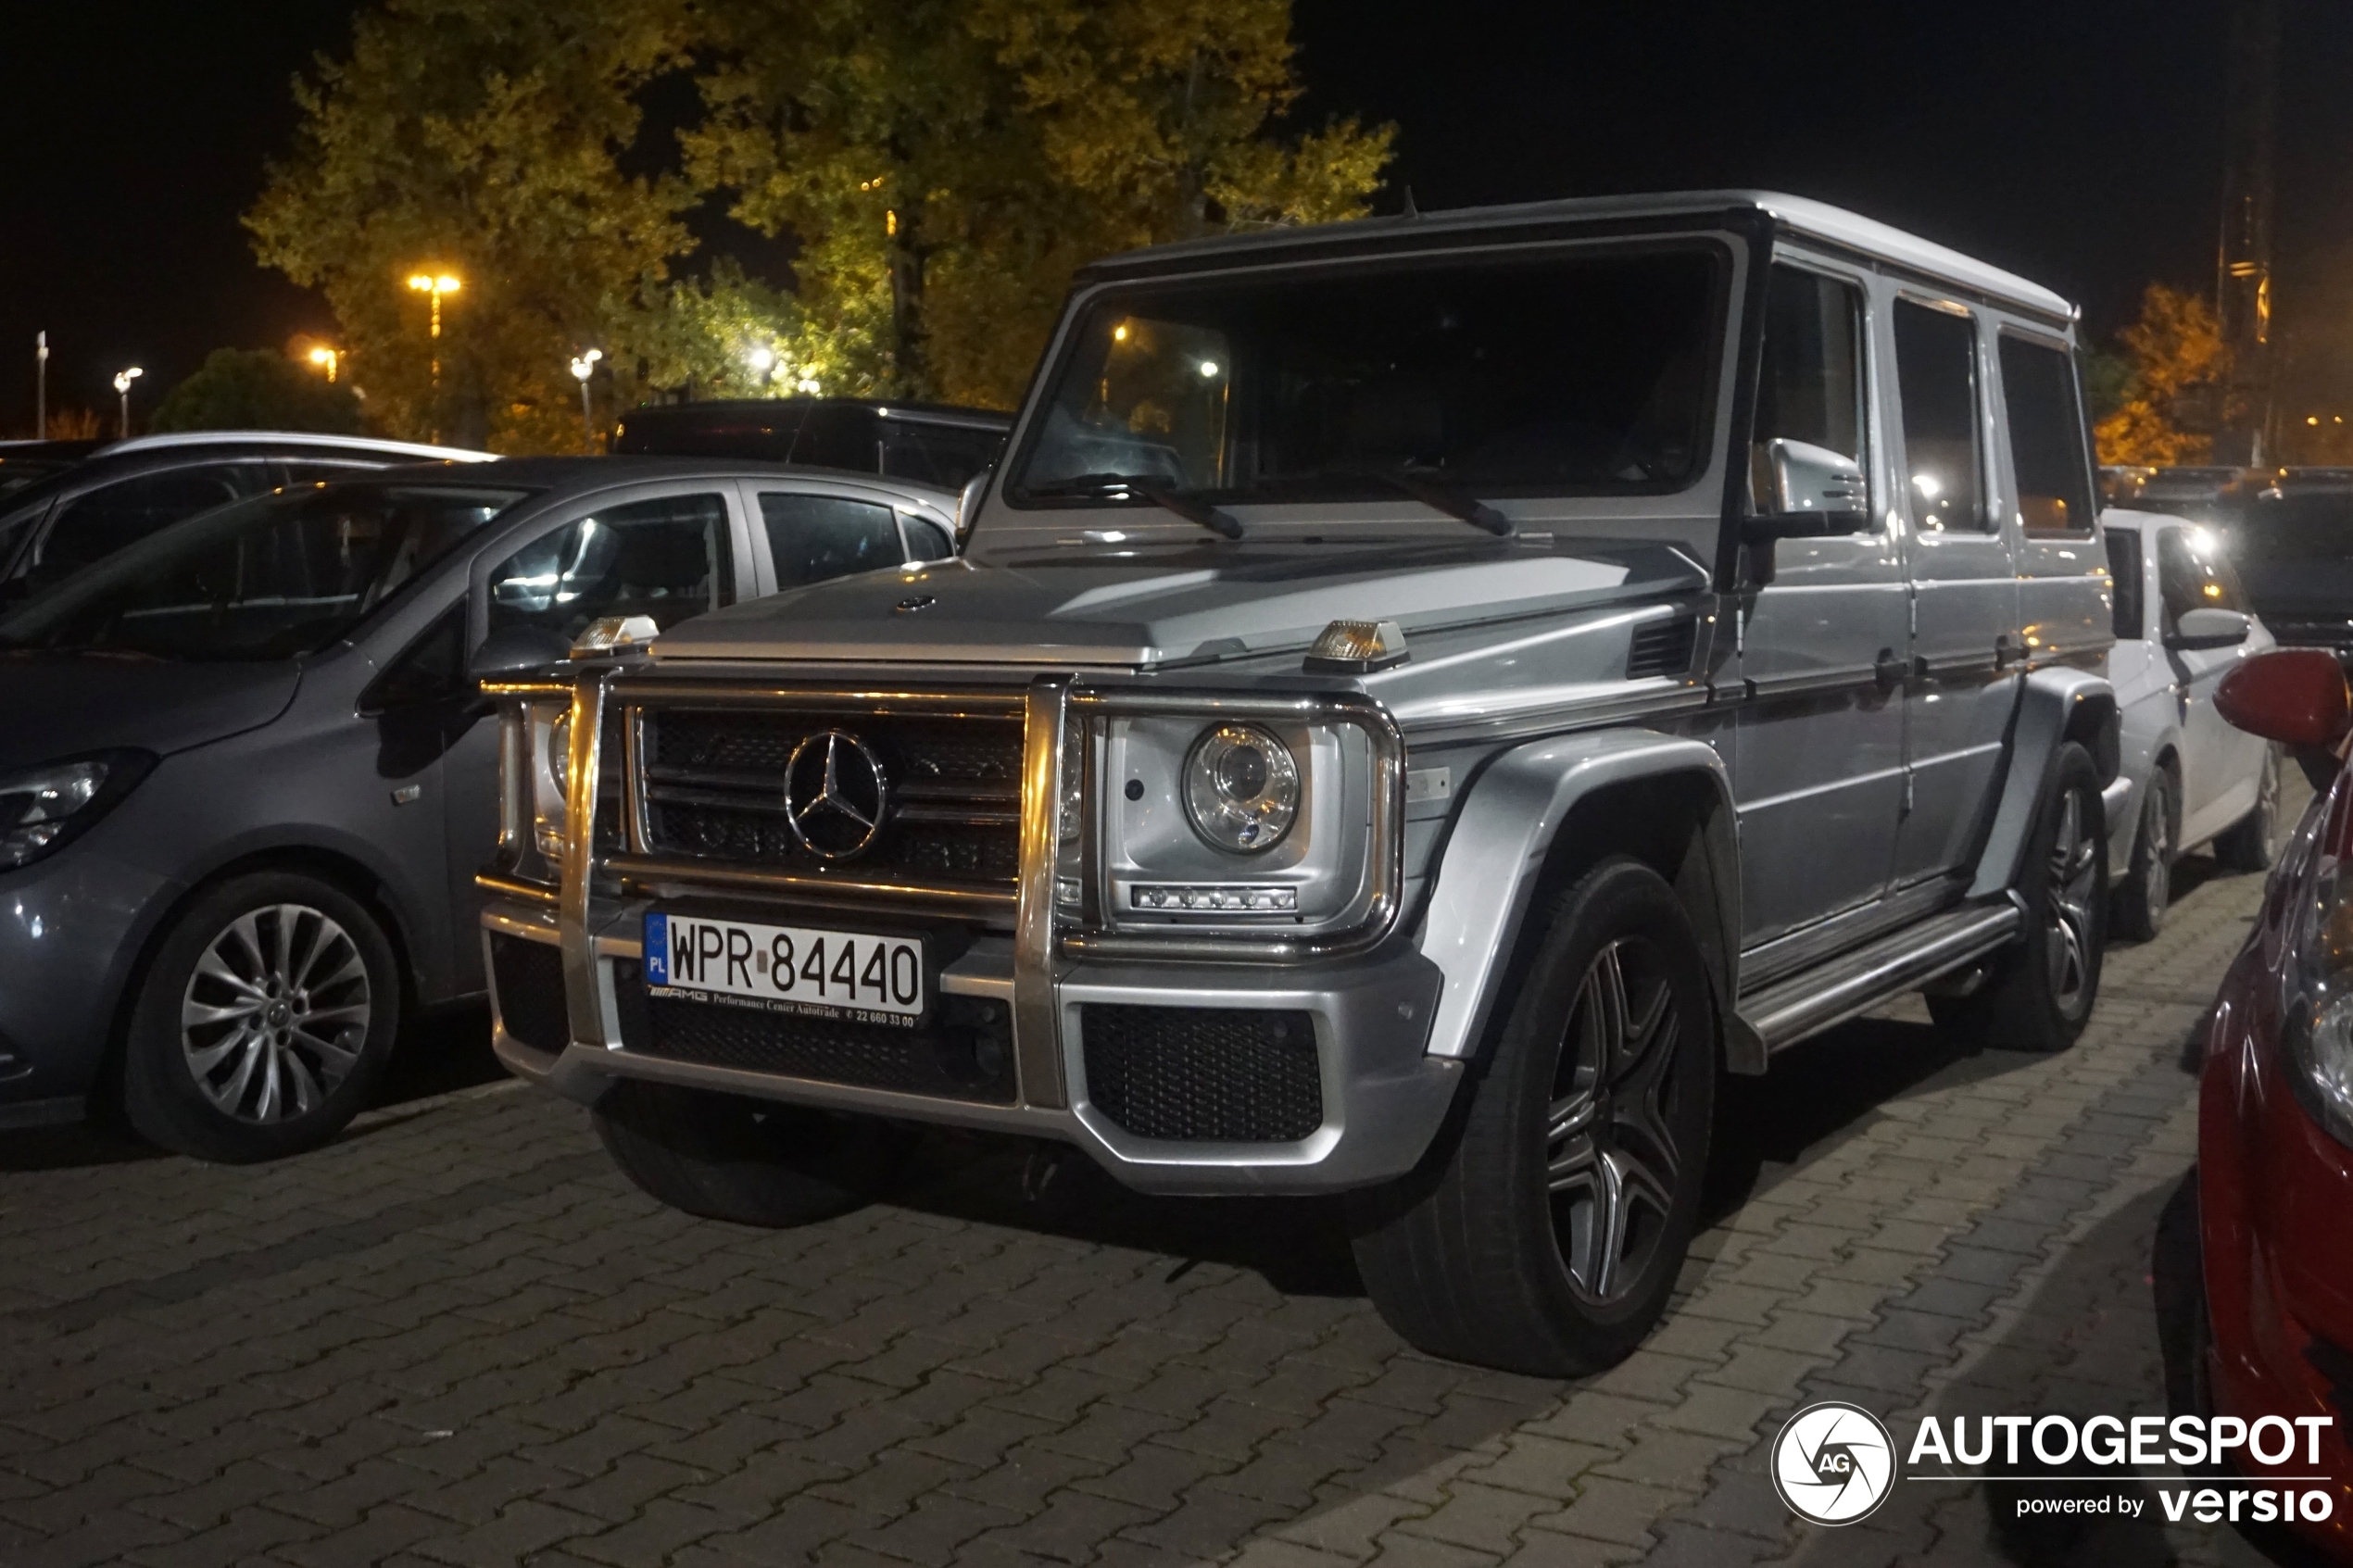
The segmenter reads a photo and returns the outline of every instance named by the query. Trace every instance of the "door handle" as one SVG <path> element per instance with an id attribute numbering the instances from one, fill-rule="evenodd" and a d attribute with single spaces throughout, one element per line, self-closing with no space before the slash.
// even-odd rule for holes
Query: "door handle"
<path id="1" fill-rule="evenodd" d="M 1881 648 L 1875 660 L 1874 671 L 1877 682 L 1882 692 L 1892 691 L 1904 682 L 1907 670 L 1907 662 L 1898 658 L 1892 648 Z"/>
<path id="2" fill-rule="evenodd" d="M 1997 633 L 1994 643 L 1994 668 L 1998 671 L 2013 659 L 2022 656 L 2023 650 L 2015 646 L 2008 633 Z"/>

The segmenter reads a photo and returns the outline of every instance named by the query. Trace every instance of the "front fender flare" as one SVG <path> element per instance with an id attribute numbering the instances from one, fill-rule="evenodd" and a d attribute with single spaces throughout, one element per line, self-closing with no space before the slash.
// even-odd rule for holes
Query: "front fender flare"
<path id="1" fill-rule="evenodd" d="M 1642 730 L 1621 730 L 1532 741 L 1504 753 L 1483 770 L 1464 803 L 1437 872 L 1418 935 L 1418 949 L 1445 974 L 1427 1047 L 1429 1055 L 1460 1060 L 1475 1055 L 1491 1019 L 1506 970 L 1561 829 L 1580 804 L 1603 791 L 1639 781 L 1697 777 L 1712 791 L 1715 809 L 1705 813 L 1699 858 L 1704 872 L 1696 897 L 1705 907 L 1692 910 L 1718 991 L 1719 1012 L 1729 1019 L 1735 996 L 1742 899 L 1735 816 L 1729 777 L 1721 757 L 1705 742 Z"/>

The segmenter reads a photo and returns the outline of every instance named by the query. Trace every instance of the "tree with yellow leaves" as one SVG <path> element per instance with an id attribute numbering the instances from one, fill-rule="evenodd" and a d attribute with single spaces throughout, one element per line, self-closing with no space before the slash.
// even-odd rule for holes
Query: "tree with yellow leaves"
<path id="1" fill-rule="evenodd" d="M 853 390 L 1004 407 L 1016 400 L 1043 346 L 1076 266 L 1096 255 L 1239 228 L 1361 216 L 1388 161 L 1394 130 L 1345 120 L 1285 138 L 1280 122 L 1298 94 L 1288 0 L 815 0 L 795 7 L 712 0 L 724 62 L 703 79 L 708 120 L 684 138 L 695 182 L 736 192 L 732 215 L 759 231 L 797 236 L 796 290 L 812 327 L 854 347 Z"/>
<path id="2" fill-rule="evenodd" d="M 2108 464 L 2175 465 L 2205 463 L 2211 458 L 2213 413 L 2230 359 L 2213 309 L 2201 295 L 2151 282 L 2145 292 L 2139 319 L 2119 334 L 2132 370 L 2120 408 L 2100 420 L 2095 429 L 2100 461 Z"/>

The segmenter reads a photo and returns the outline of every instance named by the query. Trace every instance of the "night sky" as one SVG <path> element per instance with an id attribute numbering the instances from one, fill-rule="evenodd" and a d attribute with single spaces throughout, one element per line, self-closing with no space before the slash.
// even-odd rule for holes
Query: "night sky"
<path id="1" fill-rule="evenodd" d="M 2010 268 L 2082 301 L 2097 334 L 2122 324 L 2147 279 L 2210 287 L 2215 245 L 2226 0 L 1973 0 L 1964 6 L 1846 0 L 1507 4 L 1491 0 L 1296 0 L 1308 122 L 1348 112 L 1400 123 L 1390 210 L 1408 183 L 1421 207 L 1703 185 L 1762 185 L 1839 202 Z M 315 51 L 344 46 L 351 0 L 237 0 L 237 4 L 18 4 L 0 28 L 9 82 L 0 110 L 0 433 L 30 433 L 32 332 L 51 332 L 51 401 L 110 408 L 112 372 L 143 363 L 150 400 L 220 345 L 280 347 L 294 332 L 332 329 L 321 302 L 254 266 L 236 217 L 258 191 L 263 159 L 286 144 L 295 117 L 286 81 Z M 2353 345 L 2353 8 L 2339 0 L 2289 0 L 2283 96 L 2278 326 L 2294 349 L 2297 400 L 2341 399 Z"/>

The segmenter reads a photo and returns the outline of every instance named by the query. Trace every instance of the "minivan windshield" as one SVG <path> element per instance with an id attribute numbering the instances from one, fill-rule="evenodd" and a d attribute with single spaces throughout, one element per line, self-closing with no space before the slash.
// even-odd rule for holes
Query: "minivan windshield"
<path id="1" fill-rule="evenodd" d="M 531 493 L 514 488 L 354 483 L 282 492 L 222 508 L 165 530 L 67 580 L 0 623 L 0 647 L 133 654 L 175 660 L 276 660 L 322 650 L 344 637 L 400 588 L 469 535 Z"/>
<path id="2" fill-rule="evenodd" d="M 1728 266 L 1719 247 L 1692 244 L 1519 258 L 1458 257 L 1131 286 L 1099 295 L 1076 323 L 1045 385 L 1034 430 L 1009 476 L 1008 497 L 1018 507 L 1132 501 L 1175 493 L 1223 503 L 1395 498 L 1400 479 L 1472 495 L 1617 495 L 1676 491 L 1704 472 Z"/>

